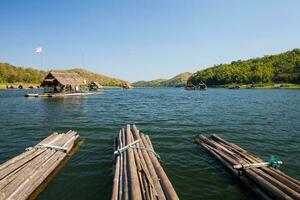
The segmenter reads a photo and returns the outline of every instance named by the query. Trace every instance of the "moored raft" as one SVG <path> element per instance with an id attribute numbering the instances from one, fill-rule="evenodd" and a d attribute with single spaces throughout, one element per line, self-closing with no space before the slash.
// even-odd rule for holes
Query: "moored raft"
<path id="1" fill-rule="evenodd" d="M 277 169 L 282 162 L 272 158 L 269 162 L 265 162 L 261 159 L 257 157 L 245 150 L 236 145 L 225 140 L 216 135 L 212 135 L 211 139 L 208 138 L 202 135 L 194 136 L 194 140 L 221 162 L 234 174 L 262 199 L 267 200 L 277 200 L 281 199 L 298 200 L 300 199 L 300 182 L 287 175 L 281 171 Z"/>
<path id="2" fill-rule="evenodd" d="M 76 93 L 51 93 L 35 94 L 25 94 L 25 97 L 29 97 L 42 98 L 58 98 L 71 97 L 82 96 L 97 95 L 104 94 L 101 92 L 78 92 Z"/>
<path id="3" fill-rule="evenodd" d="M 56 174 L 60 168 L 62 168 L 65 163 L 68 159 L 75 151 L 79 145 L 80 141 L 80 137 L 75 131 L 70 131 L 62 134 L 54 133 L 49 136 L 36 145 L 37 146 L 27 148 L 25 152 L 15 157 L 0 165 L 0 199 L 13 199 L 24 200 L 30 198 L 34 198 L 45 188 L 47 184 Z"/>
<path id="4" fill-rule="evenodd" d="M 115 138 L 114 157 L 115 157 L 114 164 L 114 175 L 112 196 L 111 199 L 116 200 L 130 199 L 135 200 L 161 200 L 170 199 L 174 200 L 179 199 L 171 183 L 158 160 L 159 156 L 154 150 L 151 142 L 149 136 L 140 132 L 135 125 L 127 125 L 126 129 L 121 129 L 119 133 Z"/>

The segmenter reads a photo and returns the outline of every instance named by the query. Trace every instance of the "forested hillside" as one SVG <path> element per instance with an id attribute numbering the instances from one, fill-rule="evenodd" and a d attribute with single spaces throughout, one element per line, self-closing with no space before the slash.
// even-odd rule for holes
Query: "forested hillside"
<path id="1" fill-rule="evenodd" d="M 255 58 L 243 61 L 240 60 L 231 62 L 230 64 L 222 64 L 199 71 L 193 74 L 189 79 L 193 84 L 197 84 L 201 81 L 203 81 L 208 85 L 221 85 L 233 83 L 245 84 L 252 83 L 271 83 L 269 82 L 278 83 L 300 83 L 300 49 L 294 49 L 294 50 L 275 55 L 266 56 L 259 58 Z"/>
<path id="2" fill-rule="evenodd" d="M 18 67 L 5 63 L 0 63 L 0 83 L 33 83 L 40 84 L 43 79 L 46 75 L 48 73 L 44 71 L 40 71 L 32 68 L 28 68 Z M 109 77 L 104 75 L 91 72 L 83 69 L 77 68 L 76 69 L 64 70 L 55 70 L 58 71 L 75 72 L 79 74 L 89 82 L 90 81 L 96 81 L 105 86 L 121 86 L 125 81 L 118 79 Z"/>
<path id="3" fill-rule="evenodd" d="M 16 67 L 7 63 L 0 63 L 0 83 L 14 83 L 18 82 L 29 83 L 40 83 L 43 78 L 45 77 L 46 73 L 46 72 L 41 71 L 31 68 Z"/>
<path id="4" fill-rule="evenodd" d="M 188 79 L 192 74 L 188 72 L 183 73 L 179 74 L 174 77 L 170 79 L 158 79 L 150 81 L 139 81 L 132 84 L 136 87 L 183 87 L 186 83 Z"/>

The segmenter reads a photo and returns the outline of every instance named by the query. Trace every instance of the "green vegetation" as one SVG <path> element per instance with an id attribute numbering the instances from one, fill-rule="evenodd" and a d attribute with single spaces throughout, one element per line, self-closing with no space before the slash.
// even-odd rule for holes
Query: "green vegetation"
<path id="1" fill-rule="evenodd" d="M 192 74 L 188 72 L 186 72 L 175 76 L 175 77 L 172 78 L 167 80 L 165 79 L 158 79 L 150 81 L 140 81 L 133 83 L 133 86 L 136 87 L 181 87 L 185 86 L 186 83 L 188 79 Z"/>
<path id="2" fill-rule="evenodd" d="M 18 67 L 14 66 L 7 63 L 0 63 L 0 88 L 6 88 L 6 84 L 13 83 L 29 83 L 40 84 L 41 82 L 48 72 L 36 70 L 37 69 Z M 64 70 L 56 70 L 58 71 L 75 72 L 81 75 L 81 76 L 87 80 L 87 82 L 94 81 L 99 82 L 101 85 L 106 86 L 111 86 L 109 87 L 116 86 L 122 86 L 125 81 L 114 78 L 109 77 L 104 75 L 91 72 L 83 69 L 77 68 L 76 69 Z"/>
<path id="3" fill-rule="evenodd" d="M 201 81 L 203 81 L 210 86 L 223 85 L 232 83 L 245 84 L 256 83 L 254 84 L 261 83 L 261 84 L 270 83 L 274 87 L 273 83 L 287 83 L 300 84 L 300 49 L 294 49 L 294 50 L 282 53 L 277 55 L 265 56 L 261 58 L 255 58 L 243 61 L 234 61 L 229 64 L 222 64 L 199 71 L 193 74 L 189 79 L 193 84 L 197 84 Z M 294 85 L 285 85 L 290 87 L 299 87 Z"/>
<path id="4" fill-rule="evenodd" d="M 6 84 L 0 83 L 0 90 L 6 89 Z"/>
<path id="5" fill-rule="evenodd" d="M 0 63 L 0 83 L 15 83 L 19 82 L 22 83 L 40 83 L 43 78 L 45 77 L 46 73 L 47 72 L 45 72 L 30 68 L 16 67 L 7 63 Z"/>
<path id="6" fill-rule="evenodd" d="M 155 79 L 157 80 L 146 81 L 142 81 L 134 82 L 133 85 L 135 87 L 160 87 L 162 82 L 166 81 L 166 79 Z"/>

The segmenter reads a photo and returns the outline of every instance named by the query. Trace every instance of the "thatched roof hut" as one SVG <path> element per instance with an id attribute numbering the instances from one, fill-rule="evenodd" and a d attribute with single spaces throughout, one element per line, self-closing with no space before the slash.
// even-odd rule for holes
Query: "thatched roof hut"
<path id="1" fill-rule="evenodd" d="M 201 81 L 196 85 L 195 85 L 190 82 L 189 81 L 185 87 L 186 90 L 203 90 L 207 89 L 207 87 L 205 83 Z"/>
<path id="2" fill-rule="evenodd" d="M 93 81 L 94 82 L 90 82 L 88 86 L 90 90 L 95 90 L 103 88 L 103 87 L 100 83 Z"/>
<path id="3" fill-rule="evenodd" d="M 54 90 L 54 92 L 73 91 L 78 91 L 80 86 L 86 84 L 86 81 L 80 75 L 76 73 L 58 72 L 50 72 L 44 79 L 41 84 L 41 87 L 48 88 L 53 88 Z"/>
<path id="4" fill-rule="evenodd" d="M 130 89 L 134 87 L 130 84 L 132 83 L 126 82 L 125 82 L 122 87 L 124 89 Z"/>
<path id="5" fill-rule="evenodd" d="M 234 83 L 233 83 L 229 85 L 228 88 L 229 89 L 240 89 L 240 86 L 238 84 Z"/>

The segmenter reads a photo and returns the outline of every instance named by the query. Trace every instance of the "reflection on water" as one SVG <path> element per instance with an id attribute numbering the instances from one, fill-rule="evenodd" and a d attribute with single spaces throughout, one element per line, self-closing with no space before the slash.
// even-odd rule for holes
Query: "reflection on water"
<path id="1" fill-rule="evenodd" d="M 242 90 L 210 89 L 206 91 L 186 91 L 182 89 L 135 89 L 127 91 L 114 89 L 105 91 L 103 95 L 73 98 L 57 99 L 24 98 L 25 91 L 0 91 L 0 159 L 1 163 L 23 151 L 27 147 L 35 144 L 52 132 L 65 132 L 71 129 L 78 131 L 85 141 L 79 150 L 43 193 L 39 197 L 39 199 L 67 199 L 110 199 L 112 184 L 112 161 L 113 135 L 128 123 L 135 123 L 144 132 L 150 135 L 155 148 L 162 158 L 162 164 L 173 184 L 181 199 L 242 199 L 246 200 L 256 198 L 242 185 L 221 165 L 195 144 L 191 139 L 193 135 L 198 133 L 209 134 L 216 133 L 265 159 L 272 155 L 278 155 L 284 162 L 282 170 L 294 177 L 300 179 L 299 164 L 300 120 L 300 90 Z"/>

